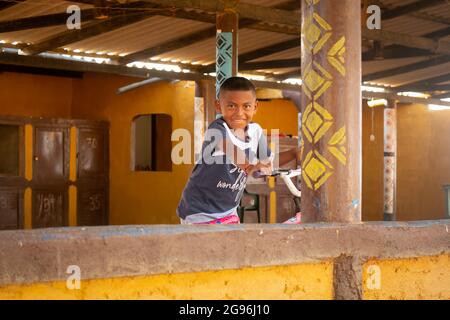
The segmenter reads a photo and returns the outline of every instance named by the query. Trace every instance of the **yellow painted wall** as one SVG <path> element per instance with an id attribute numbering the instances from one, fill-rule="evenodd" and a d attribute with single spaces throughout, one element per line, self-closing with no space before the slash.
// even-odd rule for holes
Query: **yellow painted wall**
<path id="1" fill-rule="evenodd" d="M 435 299 L 450 300 L 450 255 L 439 255 L 441 256 L 410 258 L 412 259 L 382 260 L 371 260 L 366 263 L 363 268 L 363 293 L 364 299 Z"/>
<path id="2" fill-rule="evenodd" d="M 384 157 L 383 141 L 384 137 L 383 118 L 384 107 L 379 107 L 369 108 L 365 100 L 363 101 L 362 124 L 362 172 L 363 176 L 362 183 L 362 217 L 363 221 L 383 221 L 384 209 L 383 201 Z M 372 132 L 372 112 L 373 114 L 373 133 L 375 137 L 375 141 L 370 141 L 370 136 Z"/>
<path id="3" fill-rule="evenodd" d="M 268 134 L 270 134 L 270 130 L 275 129 L 279 129 L 280 133 L 289 134 L 296 136 L 298 135 L 297 122 L 298 112 L 296 107 L 291 100 L 283 99 L 273 99 L 269 101 L 258 101 L 258 109 L 256 114 L 253 119 L 253 121 L 261 125 L 262 128 L 268 130 Z"/>
<path id="4" fill-rule="evenodd" d="M 172 116 L 172 129 L 185 128 L 192 134 L 193 130 L 194 94 L 194 84 L 190 82 L 180 82 L 173 84 L 165 82 L 157 83 L 140 88 L 118 96 L 115 92 L 119 87 L 136 81 L 136 79 L 99 74 L 85 74 L 84 79 L 76 82 L 74 90 L 77 94 L 74 98 L 72 117 L 77 118 L 84 118 L 110 121 L 110 224 L 153 224 L 180 223 L 175 211 L 193 165 L 173 165 L 172 172 L 135 172 L 131 170 L 131 127 L 132 119 L 139 114 L 164 113 Z"/>
<path id="5" fill-rule="evenodd" d="M 192 273 L 167 274 L 143 277 L 103 279 L 81 281 L 81 286 L 79 290 L 68 290 L 65 282 L 41 283 L 29 285 L 0 287 L 0 299 L 333 299 L 333 266 L 330 261 L 318 264 L 312 264 L 266 267 Z"/>
<path id="6" fill-rule="evenodd" d="M 172 115 L 172 129 L 183 128 L 193 132 L 194 84 L 190 82 L 180 82 L 176 84 L 161 83 L 148 86 L 117 96 L 116 91 L 120 86 L 137 81 L 137 79 L 103 74 L 85 74 L 83 79 L 76 79 L 39 75 L 12 73 L 0 73 L 1 102 L 0 115 L 29 116 L 51 118 L 69 118 L 110 121 L 110 224 L 180 223 L 175 212 L 183 188 L 188 178 L 192 165 L 173 166 L 173 172 L 131 172 L 131 143 L 131 121 L 137 114 L 164 113 Z M 76 220 L 73 214 L 74 206 L 72 202 L 71 211 L 71 223 Z"/>
<path id="7" fill-rule="evenodd" d="M 0 299 L 334 299 L 333 280 L 333 262 L 329 261 L 324 263 L 249 268 L 191 273 L 167 274 L 148 276 L 85 280 L 81 279 L 81 289 L 69 290 L 64 281 L 56 282 L 6 286 L 0 287 Z M 379 299 L 450 299 L 450 255 L 440 255 L 436 256 L 401 259 L 372 259 L 363 264 L 363 298 L 368 300 Z"/>
<path id="8" fill-rule="evenodd" d="M 443 184 L 450 184 L 450 110 L 430 111 L 426 105 L 399 105 L 398 110 L 398 170 L 397 174 L 398 182 L 397 190 L 398 202 L 398 215 L 400 220 L 416 220 L 441 219 L 445 217 L 445 200 L 443 188 Z"/>
<path id="9" fill-rule="evenodd" d="M 79 80 L 77 79 L 40 75 L 5 72 L 0 74 L 0 115 L 28 116 L 43 117 L 52 118 L 50 117 L 71 118 L 71 111 L 73 88 L 73 82 Z"/>
<path id="10" fill-rule="evenodd" d="M 399 104 L 397 114 L 398 121 L 397 126 L 398 134 L 397 159 L 398 163 L 397 178 L 397 219 L 405 221 L 410 220 L 422 220 L 441 219 L 445 217 L 445 198 L 443 188 L 443 184 L 450 184 L 450 110 L 436 111 L 430 111 L 427 106 L 414 104 Z M 375 142 L 370 141 L 372 110 L 363 103 L 363 197 L 362 216 L 364 221 L 383 219 L 383 170 L 383 107 L 374 107 L 374 122 Z"/>

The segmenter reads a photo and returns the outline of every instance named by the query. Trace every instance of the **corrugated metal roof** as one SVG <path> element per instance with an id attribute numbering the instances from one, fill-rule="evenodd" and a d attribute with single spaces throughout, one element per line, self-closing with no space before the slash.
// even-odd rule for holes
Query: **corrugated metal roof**
<path id="1" fill-rule="evenodd" d="M 91 50 L 92 51 L 103 51 L 121 53 L 130 53 L 161 44 L 171 39 L 175 39 L 187 35 L 191 33 L 211 27 L 211 24 L 190 20 L 159 16 L 155 16 L 139 22 L 78 42 L 65 46 L 71 49 L 79 49 L 83 51 Z"/>
<path id="2" fill-rule="evenodd" d="M 421 61 L 428 59 L 425 57 L 415 57 L 413 58 L 397 59 L 379 60 L 371 61 L 367 61 L 363 62 L 363 75 L 366 75 L 381 71 L 403 66 Z"/>
<path id="3" fill-rule="evenodd" d="M 243 53 L 283 41 L 295 38 L 295 36 L 278 33 L 269 32 L 250 29 L 241 29 L 238 36 L 239 53 Z M 184 60 L 195 61 L 202 63 L 210 63 L 215 61 L 215 38 L 211 38 L 183 48 L 178 50 L 157 56 L 157 58 L 164 58 L 173 59 L 177 57 L 183 57 Z"/>
<path id="4" fill-rule="evenodd" d="M 88 4 L 78 3 L 60 0 L 26 0 L 28 1 L 20 2 L 13 6 L 6 9 L 0 11 L 0 21 L 17 19 L 26 17 L 65 12 L 69 5 L 78 5 L 81 9 L 92 8 L 93 6 Z"/>
<path id="5" fill-rule="evenodd" d="M 404 15 L 385 21 L 383 21 L 383 15 L 382 18 L 382 29 L 394 32 L 403 33 L 419 36 L 438 30 L 447 26 L 450 24 L 450 3 L 446 0 L 442 0 L 442 3 Z M 393 9 L 416 2 L 418 0 L 383 0 L 381 2 L 385 8 Z M 432 21 L 419 18 L 415 15 L 417 13 L 423 13 L 444 20 L 448 20 L 447 24 Z"/>
<path id="6" fill-rule="evenodd" d="M 65 25 L 61 26 L 47 27 L 27 30 L 14 32 L 4 33 L 0 33 L 0 39 L 9 43 L 12 43 L 13 41 L 17 41 L 21 43 L 34 43 L 39 42 L 52 35 L 62 32 L 66 31 L 67 29 Z"/>
<path id="7" fill-rule="evenodd" d="M 447 26 L 443 24 L 417 18 L 413 16 L 401 16 L 387 21 L 382 21 L 382 30 L 412 35 L 415 36 L 421 36 L 438 30 Z"/>
<path id="8" fill-rule="evenodd" d="M 256 61 L 263 61 L 281 59 L 287 59 L 300 58 L 301 54 L 301 50 L 299 45 L 298 47 L 286 50 L 276 53 L 257 59 L 253 60 Z"/>
<path id="9" fill-rule="evenodd" d="M 450 63 L 445 63 L 447 64 L 443 64 L 429 68 L 416 70 L 412 72 L 405 73 L 387 78 L 379 79 L 375 82 L 379 83 L 388 84 L 394 86 L 399 86 L 433 77 L 442 75 L 450 73 Z"/>

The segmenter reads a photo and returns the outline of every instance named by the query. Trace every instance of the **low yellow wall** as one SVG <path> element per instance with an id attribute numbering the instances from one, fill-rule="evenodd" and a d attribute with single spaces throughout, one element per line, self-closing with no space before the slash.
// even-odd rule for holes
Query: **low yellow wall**
<path id="1" fill-rule="evenodd" d="M 41 229 L 0 232 L 0 299 L 385 299 L 450 299 L 450 220 L 407 223 L 398 222 L 346 224 L 263 225 L 259 224 L 217 226 L 187 226 L 183 225 L 82 227 Z M 81 287 L 74 288 L 78 281 Z"/>
<path id="2" fill-rule="evenodd" d="M 169 274 L 141 277 L 129 277 L 81 281 L 80 289 L 68 290 L 65 282 L 38 283 L 30 285 L 0 287 L 0 299 L 184 299 L 308 299 L 333 299 L 333 266 L 331 262 L 323 262 L 325 263 L 253 268 L 246 268 L 242 269 L 191 273 Z"/>
<path id="3" fill-rule="evenodd" d="M 0 299 L 194 299 L 333 299 L 333 262 L 322 263 L 266 267 L 190 273 L 167 274 L 139 277 L 124 277 L 81 281 L 80 289 L 68 289 L 65 282 L 35 283 L 30 285 L 10 286 L 0 287 Z M 373 300 L 382 299 L 450 299 L 450 255 L 439 256 L 383 260 L 371 259 L 363 265 L 363 299 Z"/>

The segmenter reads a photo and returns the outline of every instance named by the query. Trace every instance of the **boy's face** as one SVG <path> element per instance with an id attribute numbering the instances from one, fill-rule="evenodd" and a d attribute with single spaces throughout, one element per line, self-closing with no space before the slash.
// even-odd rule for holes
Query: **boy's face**
<path id="1" fill-rule="evenodd" d="M 251 121 L 257 109 L 257 102 L 255 94 L 251 91 L 227 91 L 225 90 L 220 93 L 220 97 L 218 101 L 216 101 L 216 110 L 222 114 L 224 119 L 229 127 L 233 129 L 244 129 Z"/>

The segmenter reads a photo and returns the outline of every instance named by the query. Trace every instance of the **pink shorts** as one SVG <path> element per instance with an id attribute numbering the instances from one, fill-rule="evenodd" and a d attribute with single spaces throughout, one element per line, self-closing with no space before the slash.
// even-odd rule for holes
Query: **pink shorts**
<path id="1" fill-rule="evenodd" d="M 206 222 L 198 223 L 194 223 L 197 224 L 240 224 L 240 220 L 238 216 L 236 215 L 230 215 L 228 216 L 210 221 Z M 189 224 L 182 219 L 180 219 L 181 224 Z"/>
<path id="2" fill-rule="evenodd" d="M 200 223 L 198 224 L 240 224 L 240 220 L 238 216 L 236 215 L 230 215 L 225 217 L 213 220 L 208 222 Z"/>

